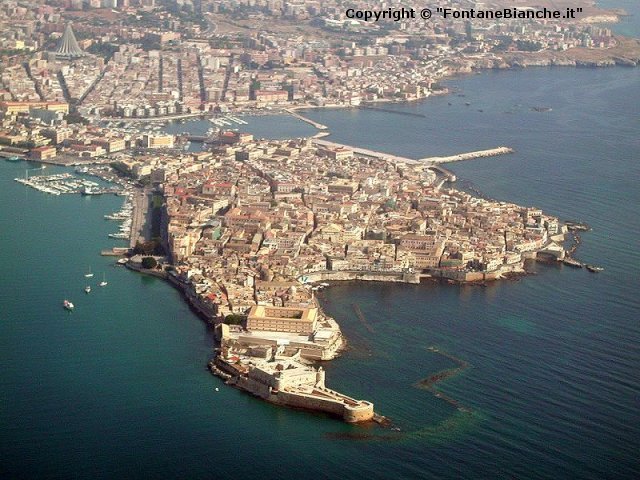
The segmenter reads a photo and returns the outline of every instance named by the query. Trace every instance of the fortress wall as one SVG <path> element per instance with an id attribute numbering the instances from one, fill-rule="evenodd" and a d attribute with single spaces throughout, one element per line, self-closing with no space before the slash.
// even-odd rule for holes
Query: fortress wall
<path id="1" fill-rule="evenodd" d="M 325 412 L 343 418 L 344 409 L 345 405 L 338 401 L 311 396 L 299 393 L 285 392 L 281 391 L 276 395 L 271 395 L 270 401 L 279 404 L 299 408 L 315 411 Z"/>
<path id="2" fill-rule="evenodd" d="M 343 416 L 344 420 L 349 423 L 356 423 L 361 422 L 368 421 L 372 419 L 374 415 L 374 408 L 372 403 L 368 402 L 361 402 L 361 404 L 357 406 L 352 407 L 352 406 L 345 405 Z"/>
<path id="3" fill-rule="evenodd" d="M 337 400 L 298 393 L 281 391 L 277 395 L 272 394 L 269 399 L 272 403 L 315 411 L 319 411 L 331 414 L 337 416 L 350 423 L 356 423 L 372 420 L 374 413 L 373 408 L 373 404 L 369 402 L 361 402 L 355 406 L 349 406 Z"/>
<path id="4" fill-rule="evenodd" d="M 265 399 L 269 399 L 270 394 L 270 390 L 269 386 L 263 384 L 252 379 L 245 377 L 237 377 L 237 381 L 236 385 L 241 388 L 255 395 Z"/>

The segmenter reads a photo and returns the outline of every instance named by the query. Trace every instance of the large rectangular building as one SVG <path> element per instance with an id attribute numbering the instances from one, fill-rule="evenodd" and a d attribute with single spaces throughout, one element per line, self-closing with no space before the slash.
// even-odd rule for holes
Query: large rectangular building
<path id="1" fill-rule="evenodd" d="M 318 308 L 306 308 L 280 307 L 261 305 L 256 305 L 251 308 L 247 321 L 247 330 L 270 331 L 304 334 L 309 335 L 315 331 L 318 319 Z"/>
<path id="2" fill-rule="evenodd" d="M 171 135 L 144 135 L 143 140 L 143 146 L 147 148 L 173 148 L 174 144 L 174 137 Z"/>
<path id="3" fill-rule="evenodd" d="M 69 104 L 62 102 L 30 102 L 0 102 L 0 111 L 4 112 L 8 115 L 12 115 L 20 113 L 29 113 L 29 108 L 36 108 L 48 110 L 55 112 L 61 112 L 65 114 L 69 114 Z"/>

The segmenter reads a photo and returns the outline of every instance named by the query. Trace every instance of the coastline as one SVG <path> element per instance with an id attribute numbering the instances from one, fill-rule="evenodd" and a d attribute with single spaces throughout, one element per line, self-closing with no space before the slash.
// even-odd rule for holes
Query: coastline
<path id="1" fill-rule="evenodd" d="M 176 288 L 181 291 L 184 298 L 192 309 L 204 320 L 209 324 L 216 324 L 215 318 L 212 312 L 203 304 L 199 300 L 197 294 L 190 289 L 188 285 L 180 281 L 172 275 L 168 275 L 163 272 L 157 272 L 141 269 L 132 268 L 128 264 L 127 267 L 140 273 L 153 275 L 166 280 Z M 395 279 L 393 274 L 386 276 L 379 276 L 375 274 L 358 272 L 324 272 L 324 274 L 318 274 L 318 279 L 313 281 L 351 281 L 355 280 L 364 281 L 398 282 L 403 283 L 418 283 L 421 281 L 404 274 Z M 497 275 L 493 278 L 483 273 L 481 278 L 468 280 L 467 278 L 462 279 L 455 276 L 449 278 L 443 275 L 439 277 L 424 276 L 432 281 L 438 281 L 442 283 L 465 284 L 484 284 L 485 281 L 491 281 L 500 279 L 501 275 Z M 515 273 L 520 274 L 524 274 L 524 270 L 514 269 Z M 344 108 L 358 108 L 356 107 L 344 106 Z M 329 134 L 329 132 L 318 132 L 321 134 Z M 299 107 L 299 109 L 304 109 L 308 107 Z M 407 103 L 405 102 L 393 102 L 396 103 Z M 328 106 L 325 108 L 332 108 Z"/>
<path id="2" fill-rule="evenodd" d="M 96 258 L 96 250 L 126 243 L 105 239 L 112 223 L 103 221 L 102 214 L 115 212 L 125 197 L 46 196 L 9 180 L 3 189 L 5 274 L 12 284 L 3 301 L 6 372 L 3 376 L 5 434 L 4 470 L 13 477 L 127 476 L 127 472 L 150 478 L 228 476 L 242 479 L 264 474 L 287 478 L 302 471 L 318 477 L 359 478 L 480 478 L 488 473 L 506 476 L 634 478 L 640 466 L 634 448 L 640 440 L 635 393 L 640 386 L 636 370 L 640 337 L 635 289 L 638 228 L 633 207 L 640 201 L 633 179 L 638 129 L 633 107 L 640 94 L 636 69 L 589 70 L 576 68 L 460 74 L 461 82 L 449 82 L 453 95 L 426 103 L 388 108 L 425 113 L 429 121 L 354 110 L 302 113 L 330 126 L 336 141 L 418 158 L 422 152 L 444 155 L 505 144 L 518 149 L 513 156 L 451 165 L 460 179 L 453 187 L 480 196 L 479 188 L 491 199 L 538 207 L 557 218 L 587 222 L 594 230 L 584 234 L 575 256 L 586 263 L 600 261 L 607 271 L 597 276 L 555 261 L 526 264 L 527 273 L 508 275 L 505 282 L 463 282 L 424 277 L 422 285 L 375 279 L 313 279 L 330 285 L 316 292 L 322 311 L 336 319 L 344 333 L 341 357 L 332 363 L 316 362 L 327 370 L 327 384 L 355 398 L 368 399 L 395 423 L 389 430 L 373 424 L 352 425 L 311 409 L 278 406 L 211 375 L 205 368 L 214 355 L 214 329 L 180 284 L 161 271 L 113 267 L 117 258 Z M 249 119 L 251 128 L 265 136 L 272 132 L 316 133 L 307 126 L 284 116 Z M 105 270 L 110 286 L 84 295 L 86 265 L 100 277 Z M 0 163 L 10 180 L 37 163 Z M 76 311 L 70 316 L 59 305 L 63 297 L 75 301 Z M 534 105 L 553 107 L 553 113 L 538 114 L 527 108 Z M 186 121 L 189 132 L 206 122 Z M 460 143 L 453 141 L 447 131 L 459 131 Z M 572 251 L 570 231 L 563 248 Z"/>
<path id="3" fill-rule="evenodd" d="M 640 67 L 640 39 L 617 35 L 618 45 L 609 48 L 593 49 L 582 47 L 577 47 L 562 51 L 541 50 L 536 52 L 505 52 L 498 55 L 483 57 L 476 59 L 463 59 L 458 66 L 438 79 L 437 83 L 450 81 L 487 70 L 511 70 L 536 67 L 564 67 L 585 68 Z M 133 123 L 168 123 L 178 120 L 206 118 L 229 114 L 240 115 L 268 115 L 287 114 L 313 126 L 323 133 L 328 130 L 326 126 L 300 115 L 297 111 L 302 110 L 327 109 L 356 109 L 379 105 L 406 104 L 425 101 L 434 96 L 447 95 L 452 93 L 446 87 L 432 91 L 428 95 L 403 99 L 383 98 L 365 102 L 356 105 L 331 103 L 322 105 L 299 103 L 276 104 L 260 108 L 253 105 L 235 105 L 226 112 L 212 112 L 204 111 L 166 116 L 142 117 L 106 117 L 99 119 L 103 121 Z"/>

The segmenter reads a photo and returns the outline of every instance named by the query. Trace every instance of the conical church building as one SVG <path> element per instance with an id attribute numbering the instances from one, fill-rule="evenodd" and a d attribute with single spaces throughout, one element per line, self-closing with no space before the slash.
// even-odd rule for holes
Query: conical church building
<path id="1" fill-rule="evenodd" d="M 64 33 L 59 42 L 55 54 L 57 58 L 70 59 L 81 57 L 86 55 L 79 46 L 76 39 L 70 24 L 67 24 Z"/>

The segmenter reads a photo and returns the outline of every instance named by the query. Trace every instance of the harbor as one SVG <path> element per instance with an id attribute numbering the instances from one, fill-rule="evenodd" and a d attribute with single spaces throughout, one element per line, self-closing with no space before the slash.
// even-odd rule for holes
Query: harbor
<path id="1" fill-rule="evenodd" d="M 104 215 L 104 219 L 120 223 L 118 230 L 108 234 L 108 238 L 115 240 L 125 240 L 129 242 L 129 247 L 132 248 L 138 240 L 148 238 L 149 225 L 148 220 L 148 192 L 126 189 L 121 186 L 112 187 L 102 186 L 97 182 L 78 177 L 71 173 L 67 172 L 48 175 L 35 175 L 29 176 L 29 171 L 34 170 L 42 171 L 47 167 L 43 166 L 35 169 L 25 170 L 25 178 L 14 178 L 15 181 L 43 193 L 57 196 L 65 194 L 79 194 L 85 196 L 112 194 L 126 197 L 122 206 L 118 211 Z M 90 174 L 87 168 L 80 170 L 81 174 Z M 99 176 L 99 172 L 90 171 Z"/>

